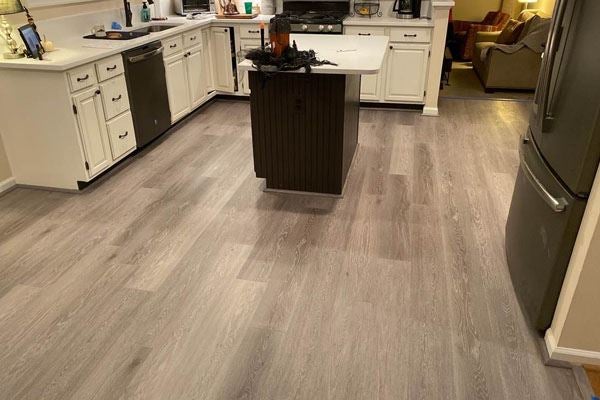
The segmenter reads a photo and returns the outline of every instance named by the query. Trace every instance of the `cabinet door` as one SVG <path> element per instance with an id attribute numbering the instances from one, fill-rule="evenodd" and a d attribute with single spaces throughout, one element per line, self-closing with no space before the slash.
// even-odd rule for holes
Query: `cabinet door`
<path id="1" fill-rule="evenodd" d="M 241 74 L 238 71 L 238 76 L 239 84 L 244 94 L 250 94 L 249 84 L 248 79 L 248 72 L 246 71 Z M 253 49 L 260 47 L 260 40 L 241 40 L 240 45 L 241 43 L 241 50 L 242 50 L 241 54 L 243 54 L 244 50 L 248 50 Z M 242 59 L 238 59 L 238 63 L 244 60 Z"/>
<path id="2" fill-rule="evenodd" d="M 171 122 L 173 123 L 189 113 L 190 111 L 190 102 L 189 87 L 186 68 L 186 59 L 182 53 L 164 59 L 165 67 L 165 71 L 171 115 Z"/>
<path id="3" fill-rule="evenodd" d="M 191 109 L 193 109 L 200 105 L 206 97 L 206 86 L 204 80 L 205 71 L 204 66 L 203 48 L 200 46 L 195 46 L 186 53 L 186 66 L 188 77 Z"/>
<path id="4" fill-rule="evenodd" d="M 386 59 L 384 59 L 381 70 L 377 74 L 369 75 L 361 75 L 361 87 L 360 100 L 382 100 L 382 90 L 381 90 L 383 79 L 385 75 Z M 344 34 L 348 35 L 369 36 L 386 36 L 386 28 L 382 27 L 370 27 L 350 26 L 344 28 Z"/>
<path id="5" fill-rule="evenodd" d="M 230 42 L 230 28 L 224 27 L 211 27 L 213 54 L 213 69 L 214 86 L 216 90 L 228 92 L 234 92 L 235 88 L 234 77 L 233 78 L 232 52 Z"/>
<path id="6" fill-rule="evenodd" d="M 87 167 L 90 179 L 111 165 L 112 159 L 105 121 L 105 117 L 99 87 L 94 87 L 73 97 L 73 101 L 76 108 L 76 115 L 78 123 L 86 161 L 88 165 Z"/>
<path id="7" fill-rule="evenodd" d="M 425 88 L 429 55 L 429 45 L 399 44 L 392 44 L 388 53 L 386 86 L 385 89 L 385 100 L 411 102 L 423 102 L 425 94 Z"/>
<path id="8" fill-rule="evenodd" d="M 203 54 L 204 60 L 204 69 L 205 73 L 204 78 L 204 82 L 206 86 L 206 92 L 208 93 L 214 90 L 213 75 L 212 49 L 210 37 L 210 29 L 204 29 L 202 32 Z"/>
<path id="9" fill-rule="evenodd" d="M 107 121 L 122 113 L 130 108 L 129 100 L 125 76 L 121 75 L 100 84 L 101 93 L 105 115 Z"/>

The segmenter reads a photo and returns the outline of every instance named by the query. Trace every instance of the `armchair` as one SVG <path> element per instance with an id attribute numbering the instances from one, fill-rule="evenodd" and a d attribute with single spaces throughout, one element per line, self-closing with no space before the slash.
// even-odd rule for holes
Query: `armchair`
<path id="1" fill-rule="evenodd" d="M 491 32 L 502 31 L 502 30 L 510 18 L 508 14 L 497 11 L 492 11 L 487 13 L 486 17 L 480 22 L 454 20 L 452 22 L 454 34 L 454 38 L 457 44 L 457 57 L 468 62 L 472 59 L 473 49 L 477 33 L 480 32 Z"/>

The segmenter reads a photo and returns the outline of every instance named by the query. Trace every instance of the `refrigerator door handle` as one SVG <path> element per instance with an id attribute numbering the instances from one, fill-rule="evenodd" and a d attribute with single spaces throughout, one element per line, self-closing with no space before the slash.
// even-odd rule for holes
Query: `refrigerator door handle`
<path id="1" fill-rule="evenodd" d="M 565 211 L 568 204 L 564 198 L 558 198 L 558 199 L 551 195 L 548 191 L 534 174 L 522 155 L 521 156 L 521 161 L 520 165 L 526 176 L 533 186 L 537 192 L 552 210 L 557 213 L 560 213 Z"/>
<path id="2" fill-rule="evenodd" d="M 544 81 L 544 100 L 542 106 L 542 132 L 546 131 L 544 122 L 548 120 L 552 120 L 554 116 L 554 102 L 556 87 L 551 92 L 551 86 L 553 78 L 554 69 L 554 65 L 556 62 L 556 55 L 561 41 L 563 21 L 568 1 L 566 0 L 560 0 L 556 6 L 556 12 L 553 18 L 553 26 L 549 37 L 548 48 L 546 52 L 544 52 L 545 73 Z"/>

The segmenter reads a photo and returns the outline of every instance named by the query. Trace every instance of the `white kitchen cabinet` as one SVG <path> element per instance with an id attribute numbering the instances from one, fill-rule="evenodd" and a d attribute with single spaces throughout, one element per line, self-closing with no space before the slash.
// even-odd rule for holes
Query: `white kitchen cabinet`
<path id="1" fill-rule="evenodd" d="M 204 81 L 204 78 L 206 74 L 205 67 L 205 60 L 203 48 L 202 46 L 195 46 L 188 51 L 184 56 L 185 58 L 187 76 L 188 80 L 191 110 L 202 104 L 207 95 L 206 85 Z"/>
<path id="2" fill-rule="evenodd" d="M 211 47 L 210 33 L 211 33 L 209 28 L 202 30 L 202 43 L 204 55 L 204 81 L 206 88 L 207 93 L 214 91 L 213 77 L 212 46 Z"/>
<path id="3" fill-rule="evenodd" d="M 85 157 L 86 165 L 90 178 L 101 172 L 110 166 L 112 162 L 112 158 L 107 133 L 104 111 L 100 95 L 101 93 L 99 87 L 93 87 L 73 97 L 73 102 L 75 107 L 78 124 Z"/>
<path id="4" fill-rule="evenodd" d="M 385 92 L 384 99 L 390 101 L 418 103 L 424 101 L 429 54 L 429 44 L 392 43 L 389 50 L 387 62 Z"/>
<path id="5" fill-rule="evenodd" d="M 386 63 L 385 59 L 381 69 L 378 74 L 364 75 L 361 76 L 361 94 L 360 96 L 361 100 L 380 100 L 382 97 L 382 92 L 381 88 L 385 71 Z M 362 27 L 353 26 L 345 28 L 345 34 L 351 35 L 368 36 L 385 36 L 386 32 L 384 27 Z"/>
<path id="6" fill-rule="evenodd" d="M 121 75 L 117 77 L 104 82 L 99 85 L 101 92 L 101 96 L 106 119 L 107 120 L 111 119 L 127 110 L 129 110 L 130 106 L 125 76 Z"/>
<path id="7" fill-rule="evenodd" d="M 178 53 L 164 59 L 165 71 L 171 115 L 172 124 L 180 119 L 191 111 L 190 102 L 190 92 L 188 78 L 186 69 L 184 53 Z"/>
<path id="8" fill-rule="evenodd" d="M 240 41 L 241 51 L 242 49 L 238 62 L 243 61 L 243 56 L 244 52 L 248 50 L 253 49 L 260 47 L 260 40 L 250 39 L 243 39 Z M 250 91 L 248 77 L 248 72 L 246 71 L 241 74 L 238 73 L 239 85 L 243 93 L 249 95 Z"/>
<path id="9" fill-rule="evenodd" d="M 212 27 L 211 30 L 212 48 L 214 89 L 225 92 L 235 92 L 235 82 L 232 61 L 232 52 L 230 38 L 230 32 L 232 28 L 226 27 Z"/>

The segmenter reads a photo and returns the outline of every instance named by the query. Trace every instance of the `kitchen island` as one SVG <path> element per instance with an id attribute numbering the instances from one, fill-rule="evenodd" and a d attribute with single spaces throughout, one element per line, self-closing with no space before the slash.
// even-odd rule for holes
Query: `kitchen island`
<path id="1" fill-rule="evenodd" d="M 248 71 L 249 75 L 254 165 L 256 177 L 266 179 L 266 190 L 302 192 L 341 196 L 358 142 L 361 75 L 377 74 L 381 68 L 389 39 L 383 36 L 324 35 L 292 34 L 290 41 L 296 41 L 299 50 L 314 50 L 320 60 L 327 60 L 338 65 L 325 65 L 312 67 L 310 74 L 303 71 L 281 72 L 267 78 L 255 69 L 248 59 L 238 65 L 239 71 Z"/>

